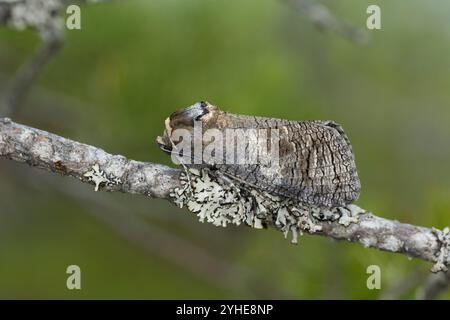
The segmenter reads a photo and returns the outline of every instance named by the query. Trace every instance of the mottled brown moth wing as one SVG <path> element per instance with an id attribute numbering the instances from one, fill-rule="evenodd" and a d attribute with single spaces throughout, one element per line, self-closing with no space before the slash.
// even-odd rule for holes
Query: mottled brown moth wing
<path id="1" fill-rule="evenodd" d="M 277 130 L 279 139 L 279 155 L 278 164 L 276 168 L 259 164 L 211 164 L 207 158 L 204 164 L 215 168 L 225 175 L 230 177 L 249 187 L 265 191 L 269 193 L 293 199 L 308 205 L 323 207 L 343 206 L 357 199 L 359 195 L 360 186 L 351 145 L 341 126 L 331 121 L 292 121 L 281 119 L 240 115 L 225 112 L 207 103 L 203 102 L 173 113 L 166 121 L 166 130 L 163 137 L 158 138 L 158 143 L 163 150 L 170 149 L 170 136 L 173 129 L 180 128 L 192 129 L 194 120 L 201 121 L 205 129 L 213 128 L 223 131 L 227 129 L 258 129 Z"/>
<path id="2" fill-rule="evenodd" d="M 352 202 L 358 198 L 360 189 L 360 184 L 355 165 L 351 146 L 342 128 L 336 123 L 329 121 L 290 121 L 274 119 L 256 118 L 256 127 L 261 128 L 263 123 L 271 128 L 280 128 L 279 161 L 279 168 L 275 172 L 260 165 L 218 165 L 219 169 L 227 174 L 237 178 L 242 182 L 273 194 L 295 199 L 309 205 L 330 207 L 335 206 L 342 206 Z"/>

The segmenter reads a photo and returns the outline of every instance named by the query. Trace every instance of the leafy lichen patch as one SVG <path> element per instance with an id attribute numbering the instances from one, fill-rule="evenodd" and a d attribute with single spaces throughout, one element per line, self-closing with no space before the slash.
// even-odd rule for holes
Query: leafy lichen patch
<path id="1" fill-rule="evenodd" d="M 445 227 L 442 231 L 438 229 L 433 228 L 434 233 L 438 239 L 441 245 L 440 249 L 439 249 L 436 261 L 431 270 L 433 272 L 437 272 L 441 271 L 446 272 L 448 271 L 448 265 L 450 265 L 450 231 L 449 227 Z"/>
<path id="2" fill-rule="evenodd" d="M 173 189 L 170 195 L 176 205 L 180 207 L 186 206 L 188 210 L 196 214 L 201 222 L 207 222 L 219 226 L 225 227 L 230 224 L 237 225 L 245 224 L 251 227 L 260 229 L 270 225 L 281 231 L 287 236 L 292 232 L 292 243 L 297 243 L 298 235 L 304 232 L 315 233 L 322 230 L 321 221 L 336 221 L 345 226 L 358 221 L 358 212 L 351 207 L 322 208 L 304 205 L 291 199 L 282 197 L 249 187 L 241 183 L 227 181 L 221 172 L 206 168 L 199 169 L 189 168 L 187 172 L 181 175 L 181 187 Z"/>
<path id="3" fill-rule="evenodd" d="M 109 175 L 102 170 L 101 170 L 99 165 L 98 164 L 94 164 L 91 169 L 91 170 L 85 173 L 84 175 L 87 179 L 95 184 L 95 185 L 94 191 L 98 191 L 100 186 L 103 185 L 109 187 L 120 184 L 121 183 L 121 179 L 115 176 Z"/>

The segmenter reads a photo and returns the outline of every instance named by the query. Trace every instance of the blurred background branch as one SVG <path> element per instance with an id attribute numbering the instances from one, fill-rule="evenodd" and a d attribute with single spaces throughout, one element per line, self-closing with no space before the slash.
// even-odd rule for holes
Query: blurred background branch
<path id="1" fill-rule="evenodd" d="M 13 79 L 9 82 L 3 95 L 3 109 L 2 114 L 11 117 L 16 115 L 22 102 L 22 99 L 25 99 L 27 93 L 30 89 L 34 81 L 42 69 L 59 50 L 62 43 L 60 37 L 56 36 L 43 41 L 38 50 L 17 72 Z"/>
<path id="2" fill-rule="evenodd" d="M 395 282 L 381 293 L 379 297 L 380 300 L 394 300 L 403 299 L 406 294 L 410 291 L 420 285 L 424 280 L 429 272 L 421 268 L 416 267 L 412 271 L 396 280 Z"/>
<path id="3" fill-rule="evenodd" d="M 41 41 L 36 53 L 29 58 L 18 70 L 12 80 L 8 83 L 0 100 L 0 112 L 6 116 L 14 116 L 19 110 L 23 99 L 25 99 L 33 83 L 43 68 L 59 50 L 63 43 L 64 34 L 63 31 L 64 21 L 61 15 L 69 4 L 78 3 L 93 3 L 102 2 L 108 0 L 80 0 L 76 1 L 66 0 L 0 0 L 0 24 L 18 30 L 24 30 L 28 28 L 34 29 L 39 34 Z"/>
<path id="4" fill-rule="evenodd" d="M 368 40 L 368 34 L 360 28 L 352 25 L 338 18 L 325 6 L 315 0 L 281 0 L 289 5 L 303 14 L 321 31 L 334 32 L 353 42 L 360 44 L 365 44 Z"/>
<path id="5" fill-rule="evenodd" d="M 441 272 L 430 274 L 425 281 L 425 283 L 417 290 L 416 295 L 416 299 L 423 300 L 431 300 L 436 299 L 443 293 L 448 290 L 450 281 L 450 275 L 449 271 L 441 271 Z"/>
<path id="6" fill-rule="evenodd" d="M 63 23 L 59 13 L 63 8 L 63 1 L 57 0 L 0 0 L 0 25 L 4 25 L 19 30 L 24 30 L 28 28 L 35 29 L 40 36 L 42 42 L 37 51 L 33 56 L 19 68 L 14 77 L 7 86 L 0 102 L 0 110 L 4 115 L 11 116 L 17 113 L 22 101 L 26 96 L 36 78 L 43 68 L 58 51 L 62 44 L 63 32 L 62 33 Z"/>

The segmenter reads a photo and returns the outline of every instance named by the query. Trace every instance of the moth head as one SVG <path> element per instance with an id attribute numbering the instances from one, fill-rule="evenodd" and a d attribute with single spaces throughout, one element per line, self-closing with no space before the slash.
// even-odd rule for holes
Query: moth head
<path id="1" fill-rule="evenodd" d="M 156 142 L 163 151 L 170 153 L 173 146 L 171 141 L 171 137 L 174 130 L 181 129 L 187 130 L 193 133 L 195 123 L 201 124 L 203 130 L 216 127 L 217 118 L 221 111 L 219 108 L 205 101 L 200 101 L 186 108 L 180 109 L 172 113 L 165 121 L 165 129 L 163 135 L 157 137 Z"/>

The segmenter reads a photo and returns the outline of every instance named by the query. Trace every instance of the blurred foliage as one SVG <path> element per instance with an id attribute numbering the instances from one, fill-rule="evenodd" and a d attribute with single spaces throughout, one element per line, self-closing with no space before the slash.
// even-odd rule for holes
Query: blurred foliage
<path id="1" fill-rule="evenodd" d="M 382 9 L 382 30 L 369 32 L 371 41 L 365 46 L 356 45 L 335 34 L 321 33 L 302 15 L 277 0 L 127 0 L 82 7 L 82 31 L 67 31 L 64 48 L 44 70 L 16 120 L 40 128 L 140 160 L 172 164 L 155 146 L 154 139 L 163 130 L 163 121 L 172 111 L 200 100 L 207 100 L 231 112 L 292 119 L 332 119 L 342 124 L 353 144 L 363 188 L 358 204 L 378 215 L 411 223 L 442 228 L 449 224 L 450 206 L 450 77 L 450 3 L 442 1 L 375 1 Z M 347 243 L 309 236 L 301 237 L 299 246 L 293 246 L 274 230 L 255 231 L 245 227 L 224 229 L 198 223 L 196 217 L 164 201 L 119 194 L 96 194 L 103 202 L 119 204 L 127 208 L 124 218 L 137 216 L 143 222 L 205 252 L 222 263 L 233 266 L 231 274 L 212 267 L 208 275 L 166 257 L 167 250 L 182 251 L 182 247 L 168 247 L 158 242 L 149 250 L 132 243 L 98 218 L 98 214 L 108 216 L 111 210 L 90 201 L 85 203 L 60 191 L 68 186 L 84 192 L 92 188 L 72 180 L 38 172 L 23 165 L 1 161 L 0 166 L 0 298 L 302 298 L 375 299 L 381 291 L 366 289 L 366 267 L 375 263 L 382 268 L 382 291 L 387 290 L 418 268 L 426 274 L 429 264 Z M 2 86 L 35 49 L 39 39 L 33 31 L 17 32 L 3 28 L 0 32 L 0 82 Z M 326 1 L 336 16 L 365 28 L 366 7 L 374 1 Z M 82 272 L 82 291 L 66 290 L 66 268 L 70 264 L 80 265 Z M 414 290 L 408 290 L 400 298 L 414 298 Z M 184 258 L 195 262 L 198 257 L 193 255 Z M 46 185 L 46 179 L 60 187 Z"/>

